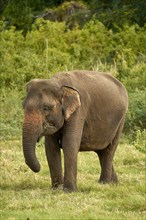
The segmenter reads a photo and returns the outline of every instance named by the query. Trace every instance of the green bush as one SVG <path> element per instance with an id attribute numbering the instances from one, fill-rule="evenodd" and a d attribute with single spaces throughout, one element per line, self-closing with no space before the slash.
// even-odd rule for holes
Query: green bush
<path id="1" fill-rule="evenodd" d="M 119 73 L 118 77 L 122 79 L 121 80 L 127 89 L 129 93 L 134 93 L 137 87 L 139 90 L 145 90 L 146 84 L 146 63 L 143 61 L 138 62 L 134 65 L 130 67 L 129 68 L 127 62 L 123 60 L 123 66 L 121 66 L 121 69 L 123 74 Z"/>
<path id="2" fill-rule="evenodd" d="M 139 128 L 146 129 L 146 108 L 145 95 L 146 90 L 139 90 L 137 89 L 131 93 L 129 93 L 129 107 L 126 119 L 125 126 L 125 132 L 129 131 L 133 134 L 135 135 L 135 131 Z"/>
<path id="3" fill-rule="evenodd" d="M 16 31 L 14 27 L 12 27 L 8 30 L 4 30 L 4 23 L 1 22 L 0 27 L 1 32 L 0 35 L 0 55 L 1 61 L 0 70 L 1 74 L 0 79 L 3 87 L 16 87 L 21 88 L 21 85 L 32 78 L 47 77 L 59 71 L 75 69 L 92 69 L 96 67 L 98 70 L 99 61 L 108 67 L 112 65 L 116 70 L 116 76 L 130 88 L 142 86 L 142 90 L 144 87 L 144 77 L 146 66 L 145 61 L 146 47 L 145 49 L 146 41 L 146 31 L 142 28 L 140 28 L 136 25 L 131 27 L 125 26 L 124 30 L 120 29 L 118 33 L 113 33 L 112 30 L 108 30 L 102 23 L 96 20 L 92 20 L 85 25 L 83 29 L 77 28 L 73 30 L 67 30 L 64 23 L 46 21 L 42 19 L 37 19 L 35 24 L 33 24 L 31 31 L 24 37 L 21 31 Z"/>
<path id="4" fill-rule="evenodd" d="M 23 114 L 22 107 L 22 101 L 24 96 L 24 92 L 21 92 L 16 89 L 15 90 L 9 89 L 7 87 L 7 90 L 3 89 L 1 91 L 0 100 L 1 106 L 0 125 L 1 123 L 0 129 L 0 133 L 1 139 L 5 139 L 3 140 L 10 139 L 18 139 L 19 136 L 21 139 L 22 127 Z"/>
<path id="5" fill-rule="evenodd" d="M 138 150 L 143 153 L 146 153 L 146 130 L 144 129 L 143 131 L 137 130 L 136 133 L 135 141 L 133 143 L 134 147 Z"/>

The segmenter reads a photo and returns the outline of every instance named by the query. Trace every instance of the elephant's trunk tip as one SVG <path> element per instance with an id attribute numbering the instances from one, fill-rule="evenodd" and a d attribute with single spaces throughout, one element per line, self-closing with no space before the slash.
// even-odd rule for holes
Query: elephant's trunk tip
<path id="1" fill-rule="evenodd" d="M 41 167 L 38 161 L 37 162 L 35 165 L 30 164 L 28 161 L 25 161 L 25 162 L 29 167 L 32 171 L 38 173 L 40 171 Z"/>

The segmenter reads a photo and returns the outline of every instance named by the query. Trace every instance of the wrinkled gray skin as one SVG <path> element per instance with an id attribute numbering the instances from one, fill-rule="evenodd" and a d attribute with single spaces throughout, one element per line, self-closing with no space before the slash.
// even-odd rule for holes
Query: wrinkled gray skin
<path id="1" fill-rule="evenodd" d="M 23 135 L 23 150 L 26 163 L 34 172 L 40 172 L 40 165 L 36 157 L 35 150 L 36 143 L 43 136 L 45 136 L 45 144 L 46 154 L 50 171 L 53 189 L 58 187 L 58 186 L 63 184 L 64 190 L 71 192 L 77 190 L 77 156 L 79 151 L 94 151 L 98 155 L 101 167 L 101 173 L 99 182 L 104 183 L 117 182 L 117 177 L 113 165 L 113 158 L 124 123 L 124 119 L 128 106 L 128 100 L 127 93 L 123 85 L 116 79 L 110 75 L 91 71 L 73 71 L 71 72 L 59 73 L 49 80 L 37 79 L 31 80 L 27 85 L 27 95 L 23 103 L 24 112 Z M 64 157 L 64 179 L 62 173 L 60 147 L 63 149 Z"/>

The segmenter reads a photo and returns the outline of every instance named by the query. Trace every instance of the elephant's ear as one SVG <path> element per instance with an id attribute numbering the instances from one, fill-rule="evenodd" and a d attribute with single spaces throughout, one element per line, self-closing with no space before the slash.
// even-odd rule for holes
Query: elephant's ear
<path id="1" fill-rule="evenodd" d="M 63 86 L 62 89 L 63 89 L 63 93 L 62 102 L 65 118 L 65 120 L 68 120 L 72 114 L 76 111 L 79 106 L 81 105 L 80 96 L 77 90 L 71 87 L 67 86 Z"/>
<path id="2" fill-rule="evenodd" d="M 27 93 L 30 89 L 31 87 L 31 86 L 36 84 L 38 82 L 43 81 L 40 79 L 34 79 L 30 80 L 28 83 L 27 81 L 26 88 Z"/>

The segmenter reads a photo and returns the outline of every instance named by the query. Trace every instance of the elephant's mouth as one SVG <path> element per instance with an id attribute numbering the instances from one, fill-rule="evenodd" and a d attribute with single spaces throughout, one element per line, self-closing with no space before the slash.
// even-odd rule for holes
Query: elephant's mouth
<path id="1" fill-rule="evenodd" d="M 43 136 L 44 135 L 48 135 L 46 134 L 50 135 L 54 134 L 57 130 L 58 129 L 54 126 L 49 124 L 44 124 L 43 128 L 44 130 Z"/>
<path id="2" fill-rule="evenodd" d="M 39 142 L 43 136 L 47 135 L 51 135 L 55 133 L 57 131 L 56 127 L 52 126 L 54 125 L 49 125 L 45 124 L 44 127 L 42 135 L 41 133 L 37 140 L 37 142 Z"/>

